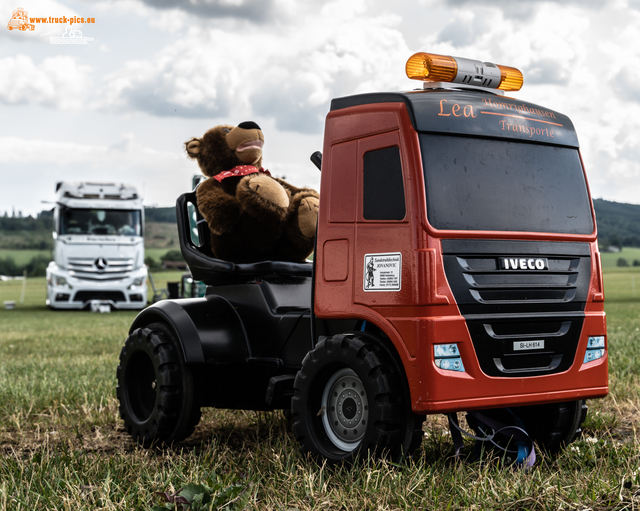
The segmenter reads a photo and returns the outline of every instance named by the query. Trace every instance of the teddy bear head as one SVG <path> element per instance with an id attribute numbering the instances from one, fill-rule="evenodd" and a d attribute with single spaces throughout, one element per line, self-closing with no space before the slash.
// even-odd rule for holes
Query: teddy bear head
<path id="1" fill-rule="evenodd" d="M 260 169 L 262 165 L 262 149 L 264 142 L 264 136 L 259 126 L 254 121 L 241 122 L 238 126 L 221 125 L 208 130 L 202 138 L 193 138 L 185 143 L 185 148 L 189 157 L 197 161 L 202 172 L 206 177 L 211 177 L 240 165 L 253 165 Z"/>

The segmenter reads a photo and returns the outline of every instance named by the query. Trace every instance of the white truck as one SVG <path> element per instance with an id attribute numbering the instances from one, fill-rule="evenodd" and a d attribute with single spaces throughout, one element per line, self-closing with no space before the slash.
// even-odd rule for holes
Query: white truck
<path id="1" fill-rule="evenodd" d="M 77 309 L 92 308 L 102 310 L 109 309 L 143 309 L 147 303 L 147 271 L 144 261 L 144 212 L 142 200 L 134 187 L 124 184 L 59 182 L 56 186 L 56 205 L 54 213 L 54 246 L 53 259 L 47 267 L 47 305 L 54 309 Z"/>

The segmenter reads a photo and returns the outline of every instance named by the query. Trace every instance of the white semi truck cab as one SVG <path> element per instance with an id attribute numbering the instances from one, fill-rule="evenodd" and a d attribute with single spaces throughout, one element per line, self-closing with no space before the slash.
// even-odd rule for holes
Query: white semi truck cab
<path id="1" fill-rule="evenodd" d="M 47 306 L 56 309 L 79 309 L 88 308 L 93 304 L 119 309 L 143 309 L 147 303 L 147 271 L 144 261 L 144 211 L 142 201 L 135 188 L 127 184 L 104 183 L 82 183 L 60 182 L 56 186 L 57 195 L 54 216 L 54 246 L 53 261 L 49 263 L 47 270 Z"/>

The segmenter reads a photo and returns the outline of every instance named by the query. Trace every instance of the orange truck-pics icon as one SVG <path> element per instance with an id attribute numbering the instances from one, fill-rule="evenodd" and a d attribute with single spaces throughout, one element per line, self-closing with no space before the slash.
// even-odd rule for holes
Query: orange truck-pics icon
<path id="1" fill-rule="evenodd" d="M 20 30 L 24 31 L 28 29 L 32 31 L 35 29 L 35 24 L 28 24 L 27 12 L 22 8 L 18 8 L 13 11 L 12 16 L 7 26 L 8 30 Z"/>

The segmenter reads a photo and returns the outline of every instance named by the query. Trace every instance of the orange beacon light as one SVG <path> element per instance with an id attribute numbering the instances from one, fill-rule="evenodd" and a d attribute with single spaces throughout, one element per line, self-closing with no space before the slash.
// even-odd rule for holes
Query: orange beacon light
<path id="1" fill-rule="evenodd" d="M 409 78 L 429 82 L 448 82 L 497 89 L 505 91 L 517 91 L 521 89 L 523 82 L 523 76 L 519 69 L 470 59 L 419 52 L 410 57 L 406 64 L 406 73 Z"/>

